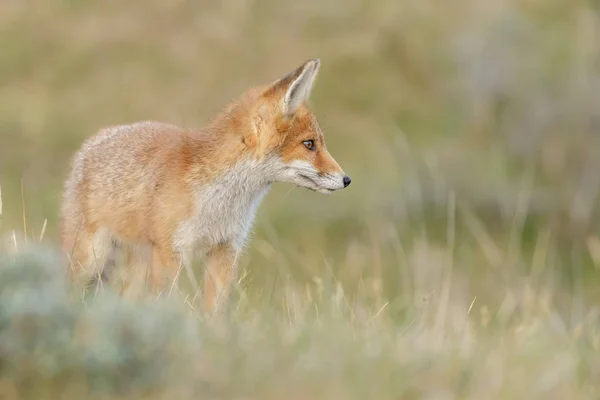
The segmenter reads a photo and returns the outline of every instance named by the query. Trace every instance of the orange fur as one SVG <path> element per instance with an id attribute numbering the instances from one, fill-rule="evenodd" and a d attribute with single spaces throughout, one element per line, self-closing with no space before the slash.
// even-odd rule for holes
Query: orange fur
<path id="1" fill-rule="evenodd" d="M 166 279 L 173 280 L 181 264 L 188 265 L 194 250 L 199 250 L 206 261 L 205 286 L 205 301 L 208 310 L 214 310 L 221 296 L 237 277 L 236 260 L 247 238 L 258 205 L 274 181 L 288 182 L 324 193 L 335 191 L 349 185 L 349 179 L 326 149 L 324 137 L 314 116 L 305 103 L 319 67 L 319 60 L 309 60 L 291 73 L 269 85 L 249 89 L 225 108 L 217 117 L 201 130 L 188 130 L 173 125 L 150 121 L 105 128 L 86 140 L 73 159 L 70 173 L 65 185 L 61 209 L 60 224 L 63 250 L 72 256 L 74 278 L 85 282 L 97 275 L 105 275 L 107 267 L 122 243 L 151 247 L 151 281 L 153 291 L 164 290 Z"/>

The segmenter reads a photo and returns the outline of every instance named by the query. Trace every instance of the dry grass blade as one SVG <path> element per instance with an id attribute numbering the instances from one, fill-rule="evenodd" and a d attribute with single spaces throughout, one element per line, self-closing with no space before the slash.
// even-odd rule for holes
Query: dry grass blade
<path id="1" fill-rule="evenodd" d="M 22 177 L 21 179 L 21 191 L 22 211 L 23 227 L 25 240 L 25 244 L 28 245 L 27 232 L 26 214 L 25 201 L 23 184 Z"/>
<path id="2" fill-rule="evenodd" d="M 45 217 L 44 221 L 40 234 L 39 240 L 40 242 L 43 241 L 44 236 L 46 231 L 47 224 L 47 220 Z"/>

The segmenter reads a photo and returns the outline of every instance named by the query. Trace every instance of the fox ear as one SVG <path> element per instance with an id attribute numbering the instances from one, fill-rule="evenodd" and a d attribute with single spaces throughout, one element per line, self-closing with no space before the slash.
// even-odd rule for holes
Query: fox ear
<path id="1" fill-rule="evenodd" d="M 283 91 L 282 108 L 283 115 L 289 116 L 293 115 L 304 101 L 308 99 L 311 93 L 314 82 L 320 66 L 320 59 L 312 59 L 307 61 L 301 66 L 289 74 L 272 84 L 268 92 L 281 94 Z"/>

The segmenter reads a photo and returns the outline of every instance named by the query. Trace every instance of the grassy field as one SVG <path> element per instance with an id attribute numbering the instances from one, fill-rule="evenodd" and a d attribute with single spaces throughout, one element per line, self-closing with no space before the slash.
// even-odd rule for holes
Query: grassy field
<path id="1" fill-rule="evenodd" d="M 208 398 L 221 399 L 404 398 L 408 399 L 593 398 L 600 397 L 600 173 L 600 46 L 600 12 L 596 1 L 460 0 L 306 0 L 301 2 L 251 1 L 169 1 L 3 0 L 0 8 L 0 398 Z M 55 252 L 59 195 L 71 156 L 84 139 L 103 126 L 151 118 L 190 127 L 201 126 L 228 101 L 250 85 L 272 81 L 313 56 L 323 61 L 311 103 L 326 135 L 329 149 L 354 181 L 348 189 L 329 197 L 281 184 L 271 192 L 259 211 L 255 232 L 241 265 L 243 272 L 230 317 L 206 321 L 199 309 L 200 300 L 182 292 L 165 299 L 119 299 L 109 290 L 85 301 L 64 279 Z"/>

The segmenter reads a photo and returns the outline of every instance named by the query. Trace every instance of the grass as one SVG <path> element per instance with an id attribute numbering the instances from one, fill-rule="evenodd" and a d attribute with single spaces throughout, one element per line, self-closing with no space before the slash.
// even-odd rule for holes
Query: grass
<path id="1" fill-rule="evenodd" d="M 508 296 L 497 310 L 478 306 L 477 299 L 461 299 L 444 279 L 436 294 L 411 300 L 402 319 L 389 314 L 387 302 L 375 309 L 368 299 L 369 288 L 359 289 L 351 302 L 340 286 L 311 290 L 285 285 L 285 295 L 265 306 L 250 305 L 243 295 L 236 301 L 230 315 L 206 319 L 178 295 L 170 298 L 125 300 L 107 289 L 84 302 L 65 279 L 64 264 L 53 250 L 31 247 L 20 253 L 5 254 L 0 265 L 0 341 L 3 350 L 0 359 L 0 388 L 4 398 L 122 398 L 298 398 L 554 398 L 595 398 L 598 394 L 600 335 L 597 310 L 590 310 L 579 322 L 566 321 L 553 310 L 546 293 L 524 288 L 524 292 Z M 426 258 L 431 249 L 423 249 Z"/>
<path id="2" fill-rule="evenodd" d="M 247 288 L 259 284 L 240 279 L 228 315 L 204 317 L 201 300 L 184 291 L 155 298 L 139 291 L 136 296 L 119 297 L 109 286 L 87 298 L 67 280 L 66 260 L 52 245 L 37 238 L 11 233 L 0 254 L 0 390 L 4 398 L 70 399 L 79 398 L 123 399 L 184 398 L 373 398 L 596 398 L 600 390 L 600 314 L 596 305 L 585 300 L 581 293 L 562 293 L 557 272 L 547 269 L 554 252 L 548 248 L 548 235 L 539 237 L 529 276 L 520 276 L 515 269 L 507 269 L 493 277 L 491 296 L 471 297 L 468 293 L 484 284 L 454 265 L 461 253 L 456 246 L 456 209 L 452 196 L 448 206 L 446 245 L 441 246 L 428 239 L 417 239 L 413 244 L 395 243 L 399 250 L 398 277 L 404 289 L 391 298 L 384 295 L 383 281 L 359 279 L 358 286 L 349 292 L 332 271 L 314 277 L 313 283 L 303 285 L 286 274 L 276 281 L 277 287 Z M 338 269 L 352 269 L 353 257 Z M 510 253 L 489 256 L 510 260 Z M 478 264 L 489 273 L 495 266 Z"/>
<path id="3" fill-rule="evenodd" d="M 0 5 L 0 271 L 0 392 L 3 398 L 188 398 L 202 396 L 212 398 L 597 398 L 600 391 L 599 315 L 600 293 L 599 209 L 600 167 L 597 94 L 600 83 L 599 14 L 593 1 L 457 0 L 302 1 L 291 4 L 272 0 L 215 2 L 4 0 Z M 328 148 L 354 181 L 348 189 L 329 197 L 281 185 L 276 186 L 260 208 L 251 244 L 241 260 L 242 278 L 230 318 L 205 321 L 197 298 L 175 292 L 169 299 L 117 298 L 109 290 L 87 300 L 60 278 L 61 262 L 55 259 L 58 203 L 70 156 L 86 137 L 102 126 L 151 118 L 192 127 L 204 124 L 222 105 L 250 85 L 272 80 L 310 58 L 321 57 L 322 66 L 311 101 L 326 135 Z"/>

